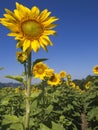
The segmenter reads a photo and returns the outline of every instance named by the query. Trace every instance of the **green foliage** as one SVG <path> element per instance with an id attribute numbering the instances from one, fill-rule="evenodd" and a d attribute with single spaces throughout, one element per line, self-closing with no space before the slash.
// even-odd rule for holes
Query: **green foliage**
<path id="1" fill-rule="evenodd" d="M 81 93 L 77 90 L 76 89 L 66 85 L 64 81 L 61 85 L 60 85 L 56 87 L 49 87 L 45 81 L 35 86 L 32 86 L 36 88 L 31 92 L 30 102 L 31 106 L 30 121 L 30 130 L 81 130 L 81 123 L 82 123 L 81 119 L 81 115 L 84 111 L 85 112 L 87 121 L 88 121 L 88 130 L 97 130 L 98 128 L 97 123 L 98 125 L 98 81 L 96 77 L 91 84 L 89 89 L 84 91 L 85 92 Z M 0 122 L 1 124 L 0 129 L 3 130 L 25 130 L 24 126 L 25 114 L 25 97 L 26 99 L 25 93 L 22 92 L 23 87 L 18 87 L 19 91 L 16 93 L 14 88 L 8 87 L 10 88 L 1 88 L 0 91 L 0 117 L 1 121 Z"/>

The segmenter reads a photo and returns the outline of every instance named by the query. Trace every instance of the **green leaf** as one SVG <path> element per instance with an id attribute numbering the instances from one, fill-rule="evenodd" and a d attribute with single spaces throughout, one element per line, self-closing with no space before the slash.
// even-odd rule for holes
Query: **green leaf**
<path id="1" fill-rule="evenodd" d="M 24 128 L 22 124 L 20 123 L 15 123 L 17 124 L 12 124 L 10 127 L 10 129 L 15 130 L 24 130 Z"/>
<path id="2" fill-rule="evenodd" d="M 53 106 L 51 105 L 49 105 L 45 111 L 46 114 L 50 114 L 53 110 Z"/>
<path id="3" fill-rule="evenodd" d="M 33 63 L 33 67 L 36 63 L 41 62 L 48 60 L 49 59 L 43 58 L 39 59 L 36 59 Z"/>
<path id="4" fill-rule="evenodd" d="M 16 123 L 20 121 L 18 117 L 14 115 L 4 115 L 3 118 L 4 118 L 2 124 L 11 124 L 9 123 L 13 124 L 11 123 Z"/>
<path id="5" fill-rule="evenodd" d="M 51 130 L 51 129 L 44 125 L 45 124 L 40 124 L 40 129 L 38 130 Z M 56 130 L 58 130 L 57 128 Z"/>
<path id="6" fill-rule="evenodd" d="M 96 119 L 98 122 L 98 107 L 94 107 L 96 108 L 91 109 L 88 113 L 87 115 L 89 120 Z"/>
<path id="7" fill-rule="evenodd" d="M 23 83 L 23 77 L 21 76 L 13 76 L 9 75 L 4 77 L 7 78 L 15 80 L 21 83 Z"/>
<path id="8" fill-rule="evenodd" d="M 65 128 L 60 124 L 58 124 L 54 122 L 52 122 L 52 130 L 65 130 Z"/>
<path id="9" fill-rule="evenodd" d="M 31 99 L 32 97 L 33 99 L 38 97 L 40 93 L 40 92 L 35 91 L 35 93 L 34 91 L 31 95 Z"/>

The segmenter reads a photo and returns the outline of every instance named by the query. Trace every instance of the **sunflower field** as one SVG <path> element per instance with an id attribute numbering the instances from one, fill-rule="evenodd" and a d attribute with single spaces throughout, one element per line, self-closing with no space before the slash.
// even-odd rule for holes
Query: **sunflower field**
<path id="1" fill-rule="evenodd" d="M 47 68 L 47 65 L 42 62 L 37 62 L 39 63 L 36 63 L 33 70 L 35 74 L 35 77 L 39 77 L 43 80 L 39 83 L 31 86 L 31 95 L 29 99 L 30 101 L 31 112 L 30 113 L 30 124 L 29 129 L 32 130 L 97 130 L 98 128 L 98 75 L 94 76 L 88 77 L 84 80 L 80 82 L 79 80 L 79 82 L 72 80 L 71 75 L 66 73 L 65 71 L 61 71 L 59 74 L 55 74 L 53 70 L 54 69 Z M 26 114 L 25 106 L 26 92 L 25 88 L 22 83 L 22 86 L 19 86 L 15 88 L 11 87 L 5 87 L 0 89 L 0 129 L 3 130 L 25 130 L 25 112 Z M 18 81 L 22 81 L 22 76 L 7 76 L 7 78 L 11 78 L 16 80 Z M 36 68 L 37 72 L 35 73 Z"/>
<path id="2" fill-rule="evenodd" d="M 16 1 L 16 8 L 13 12 L 5 8 L 5 13 L 3 18 L 0 18 L 0 24 L 4 25 L 7 28 L 11 31 L 7 36 L 13 36 L 17 42 L 16 47 L 18 50 L 16 53 L 17 62 L 18 60 L 24 68 L 24 72 L 20 75 L 8 75 L 4 77 L 18 81 L 21 85 L 17 87 L 4 87 L 0 88 L 0 130 L 98 130 L 98 64 L 93 68 L 94 76 L 89 76 L 85 79 L 81 80 L 73 80 L 71 75 L 66 73 L 68 72 L 63 70 L 57 74 L 54 69 L 49 67 L 48 65 L 44 63 L 47 59 L 46 58 L 38 59 L 32 62 L 32 51 L 37 53 L 41 47 L 46 51 L 48 51 L 47 47 L 48 45 L 53 46 L 52 42 L 49 36 L 52 35 L 56 35 L 56 31 L 52 29 L 57 25 L 53 23 L 59 19 L 54 16 L 50 16 L 51 12 L 46 9 L 40 12 L 39 8 L 35 6 L 30 9 L 21 4 Z M 34 84 L 32 83 L 34 78 L 40 79 L 40 83 Z"/>

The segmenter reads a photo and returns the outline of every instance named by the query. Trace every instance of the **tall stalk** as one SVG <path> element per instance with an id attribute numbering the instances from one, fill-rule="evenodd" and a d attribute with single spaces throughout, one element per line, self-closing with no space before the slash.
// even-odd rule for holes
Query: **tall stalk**
<path id="1" fill-rule="evenodd" d="M 27 70 L 27 80 L 26 93 L 26 116 L 25 129 L 28 130 L 30 129 L 29 122 L 30 124 L 30 103 L 31 89 L 31 81 L 32 77 L 31 70 L 31 52 L 30 55 L 28 57 Z"/>

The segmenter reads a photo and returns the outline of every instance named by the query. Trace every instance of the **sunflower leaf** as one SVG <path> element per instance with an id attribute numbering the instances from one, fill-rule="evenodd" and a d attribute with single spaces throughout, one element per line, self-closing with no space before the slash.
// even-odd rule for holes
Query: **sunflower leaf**
<path id="1" fill-rule="evenodd" d="M 21 76 L 13 76 L 9 75 L 4 77 L 7 78 L 15 80 L 19 82 L 23 83 L 23 77 Z"/>
<path id="2" fill-rule="evenodd" d="M 49 59 L 43 58 L 39 59 L 37 59 L 33 62 L 33 66 L 38 63 L 41 62 L 48 60 Z"/>

